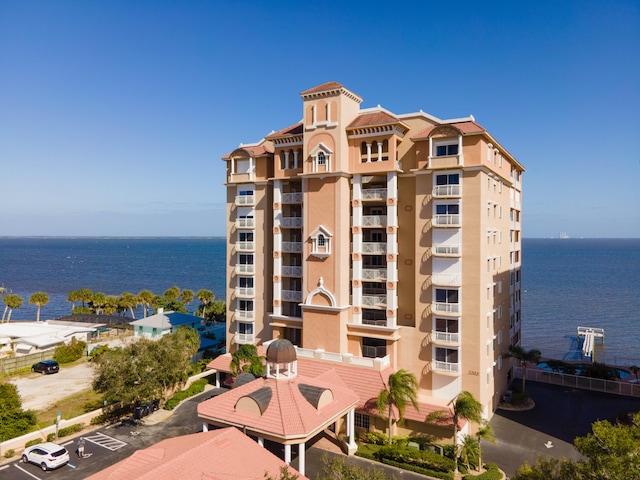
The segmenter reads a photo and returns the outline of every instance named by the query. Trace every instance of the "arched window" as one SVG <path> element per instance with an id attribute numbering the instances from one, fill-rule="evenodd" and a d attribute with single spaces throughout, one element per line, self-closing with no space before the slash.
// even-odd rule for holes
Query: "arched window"
<path id="1" fill-rule="evenodd" d="M 361 155 L 366 155 L 367 153 L 367 146 L 366 142 L 362 142 L 361 145 Z"/>
<path id="2" fill-rule="evenodd" d="M 322 165 L 325 166 L 326 164 L 326 157 L 324 152 L 320 151 L 318 154 L 317 161 L 318 166 Z"/>
<path id="3" fill-rule="evenodd" d="M 320 248 L 324 249 L 326 245 L 326 238 L 323 234 L 319 234 L 317 237 L 317 243 L 319 250 Z"/>

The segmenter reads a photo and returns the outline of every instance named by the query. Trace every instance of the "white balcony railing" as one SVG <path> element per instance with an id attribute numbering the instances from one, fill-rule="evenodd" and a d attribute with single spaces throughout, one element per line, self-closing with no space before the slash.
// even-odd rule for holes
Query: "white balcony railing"
<path id="1" fill-rule="evenodd" d="M 387 218 L 386 215 L 370 215 L 368 216 L 363 216 L 361 226 L 366 227 L 375 227 L 386 226 L 387 222 Z"/>
<path id="2" fill-rule="evenodd" d="M 440 342 L 450 344 L 460 344 L 460 333 L 452 333 L 448 332 L 432 331 L 433 341 Z"/>
<path id="3" fill-rule="evenodd" d="M 461 245 L 435 245 L 432 250 L 434 255 L 439 256 L 449 256 L 453 257 L 460 256 L 461 252 Z"/>
<path id="4" fill-rule="evenodd" d="M 387 276 L 387 272 L 386 268 L 378 268 L 374 269 L 361 269 L 361 280 L 369 280 L 373 281 L 386 280 Z"/>
<path id="5" fill-rule="evenodd" d="M 303 300 L 303 296 L 302 291 L 292 290 L 282 290 L 281 292 L 283 301 L 295 301 L 300 302 Z"/>
<path id="6" fill-rule="evenodd" d="M 435 186 L 432 193 L 434 197 L 438 198 L 455 197 L 461 197 L 461 185 L 439 185 Z"/>
<path id="7" fill-rule="evenodd" d="M 442 372 L 451 373 L 460 373 L 460 363 L 454 363 L 439 361 L 432 361 L 433 370 Z"/>
<path id="8" fill-rule="evenodd" d="M 387 197 L 387 188 L 376 188 L 374 189 L 363 189 L 361 193 L 362 197 L 361 196 L 362 200 L 385 200 Z"/>
<path id="9" fill-rule="evenodd" d="M 252 217 L 243 217 L 241 218 L 237 218 L 235 222 L 237 228 L 241 229 L 242 228 L 255 228 L 255 219 Z"/>
<path id="10" fill-rule="evenodd" d="M 235 270 L 237 274 L 255 274 L 256 269 L 254 264 L 236 264 Z"/>
<path id="11" fill-rule="evenodd" d="M 287 227 L 291 228 L 302 227 L 303 223 L 303 218 L 301 217 L 282 217 L 280 220 L 280 226 L 283 227 Z"/>
<path id="12" fill-rule="evenodd" d="M 251 310 L 252 311 L 246 310 L 235 310 L 234 314 L 234 318 L 238 320 L 253 320 L 255 317 L 255 312 Z"/>
<path id="13" fill-rule="evenodd" d="M 434 273 L 432 275 L 432 283 L 435 285 L 457 286 L 461 285 L 461 274 Z"/>
<path id="14" fill-rule="evenodd" d="M 255 205 L 255 196 L 253 195 L 240 195 L 235 197 L 235 205 L 238 206 L 251 206 Z"/>
<path id="15" fill-rule="evenodd" d="M 443 215 L 435 215 L 433 218 L 433 224 L 437 226 L 450 227 L 459 227 L 461 224 L 461 216 L 458 214 L 447 214 Z"/>
<path id="16" fill-rule="evenodd" d="M 436 312 L 441 313 L 460 314 L 461 310 L 460 304 L 456 303 L 447 303 L 435 302 L 433 305 L 433 310 Z"/>
<path id="17" fill-rule="evenodd" d="M 365 325 L 372 326 L 387 327 L 387 320 L 385 319 L 368 319 L 362 318 L 362 324 Z"/>
<path id="18" fill-rule="evenodd" d="M 284 276 L 291 277 L 302 277 L 303 271 L 301 266 L 282 266 L 281 274 Z"/>
<path id="19" fill-rule="evenodd" d="M 362 245 L 362 249 L 361 253 L 366 254 L 386 254 L 387 250 L 387 244 L 382 242 L 363 242 Z M 353 251 L 353 246 L 352 249 Z"/>
<path id="20" fill-rule="evenodd" d="M 301 192 L 294 192 L 292 193 L 282 193 L 281 197 L 282 199 L 282 203 L 290 204 L 293 203 L 302 203 L 303 201 L 303 193 Z"/>
<path id="21" fill-rule="evenodd" d="M 255 288 L 251 287 L 236 287 L 235 290 L 236 297 L 251 298 L 255 297 Z"/>
<path id="22" fill-rule="evenodd" d="M 386 296 L 372 295 L 364 295 L 361 297 L 362 301 L 362 306 L 379 306 L 386 305 L 386 300 L 387 302 Z"/>
<path id="23" fill-rule="evenodd" d="M 235 343 L 238 344 L 245 344 L 249 343 L 251 344 L 255 342 L 255 334 L 240 333 L 236 333 L 234 336 Z"/>
<path id="24" fill-rule="evenodd" d="M 255 243 L 252 241 L 237 241 L 235 245 L 237 251 L 244 252 L 254 251 L 255 249 Z"/>
<path id="25" fill-rule="evenodd" d="M 282 245 L 282 251 L 284 252 L 288 252 L 299 253 L 303 251 L 303 243 L 301 242 L 283 242 Z"/>

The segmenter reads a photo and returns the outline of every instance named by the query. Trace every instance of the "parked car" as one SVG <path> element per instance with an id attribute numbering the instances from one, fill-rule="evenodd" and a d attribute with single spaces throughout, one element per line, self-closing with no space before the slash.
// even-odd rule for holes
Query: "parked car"
<path id="1" fill-rule="evenodd" d="M 31 371 L 44 374 L 51 374 L 59 372 L 59 365 L 57 361 L 51 360 L 44 360 L 33 365 Z"/>
<path id="2" fill-rule="evenodd" d="M 65 448 L 57 444 L 48 441 L 47 443 L 39 444 L 26 448 L 21 456 L 23 463 L 32 463 L 40 466 L 43 471 L 54 469 L 67 464 L 70 458 L 69 453 Z"/>

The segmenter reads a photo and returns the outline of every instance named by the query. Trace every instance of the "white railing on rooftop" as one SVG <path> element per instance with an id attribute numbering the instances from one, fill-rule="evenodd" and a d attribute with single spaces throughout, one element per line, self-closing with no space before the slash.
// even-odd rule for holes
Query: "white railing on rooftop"
<path id="1" fill-rule="evenodd" d="M 326 352 L 320 349 L 315 350 L 296 347 L 297 358 L 314 359 L 312 360 L 335 364 L 336 363 L 341 363 L 345 365 L 352 365 L 375 370 L 380 371 L 390 366 L 390 359 L 389 355 L 382 357 L 375 358 L 356 356 L 349 354 L 341 354 L 330 352 Z"/>

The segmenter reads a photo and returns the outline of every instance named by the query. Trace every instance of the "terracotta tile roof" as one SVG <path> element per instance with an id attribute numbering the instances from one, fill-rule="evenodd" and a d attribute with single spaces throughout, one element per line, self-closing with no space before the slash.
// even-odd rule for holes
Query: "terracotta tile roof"
<path id="1" fill-rule="evenodd" d="M 298 374 L 297 376 L 290 379 L 279 379 L 261 378 L 200 403 L 198 407 L 198 416 L 219 422 L 245 426 L 249 429 L 266 433 L 281 437 L 305 437 L 345 410 L 356 404 L 358 397 L 354 392 L 342 386 Z M 272 388 L 272 398 L 262 415 L 235 409 L 239 399 L 265 387 Z M 333 394 L 333 400 L 318 410 L 306 399 L 298 387 L 299 383 L 331 390 Z"/>
<path id="2" fill-rule="evenodd" d="M 337 82 L 333 81 L 332 82 L 328 82 L 304 91 L 299 94 L 301 95 L 305 95 L 329 90 L 333 90 L 337 89 L 344 88 L 342 84 Z"/>
<path id="3" fill-rule="evenodd" d="M 270 140 L 276 138 L 291 136 L 298 136 L 303 134 L 303 125 L 302 121 L 287 127 L 276 132 L 271 133 L 265 137 L 266 140 Z"/>
<path id="4" fill-rule="evenodd" d="M 386 125 L 400 123 L 400 120 L 394 116 L 386 112 L 382 111 L 378 111 L 376 112 L 360 114 L 347 128 L 348 129 L 362 127 L 367 126 Z"/>
<path id="5" fill-rule="evenodd" d="M 428 127 L 417 134 L 410 139 L 413 140 L 420 140 L 428 138 L 429 134 L 435 129 L 439 127 L 446 127 L 448 126 L 453 127 L 458 130 L 464 135 L 483 133 L 487 131 L 485 129 L 474 121 L 466 121 L 462 122 L 448 124 L 436 125 Z"/>
<path id="6" fill-rule="evenodd" d="M 233 153 L 239 150 L 244 150 L 249 153 L 250 156 L 255 157 L 274 152 L 275 150 L 271 142 L 265 142 L 258 145 L 245 146 L 241 146 L 232 151 L 222 157 L 222 159 L 229 159 Z"/>
<path id="7" fill-rule="evenodd" d="M 235 428 L 225 428 L 167 439 L 145 449 L 136 451 L 133 455 L 89 477 L 90 480 L 173 480 L 178 478 L 220 480 L 264 480 L 265 472 L 278 477 L 279 469 L 286 464 L 277 457 Z M 290 466 L 290 472 L 299 475 L 298 479 L 308 479 Z"/>

